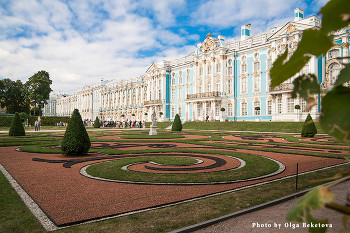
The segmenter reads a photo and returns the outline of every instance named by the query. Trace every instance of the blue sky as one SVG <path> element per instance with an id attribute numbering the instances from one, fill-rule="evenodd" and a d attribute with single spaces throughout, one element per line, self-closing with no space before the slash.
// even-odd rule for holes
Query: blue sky
<path id="1" fill-rule="evenodd" d="M 182 57 L 194 51 L 196 44 L 204 40 L 209 31 L 213 36 L 224 35 L 228 41 L 239 36 L 241 25 L 251 23 L 253 34 L 263 32 L 274 26 L 281 26 L 288 22 L 293 20 L 293 10 L 298 7 L 304 10 L 306 17 L 317 14 L 321 6 L 325 4 L 327 0 L 294 1 L 286 0 L 213 0 L 205 1 L 197 0 L 193 1 L 179 0 L 0 0 L 0 78 L 20 79 L 24 82 L 37 71 L 44 70 L 50 73 L 50 77 L 53 81 L 52 89 L 56 92 L 70 93 L 84 86 L 96 83 L 102 79 L 128 80 L 144 74 L 148 66 L 154 62 Z"/>

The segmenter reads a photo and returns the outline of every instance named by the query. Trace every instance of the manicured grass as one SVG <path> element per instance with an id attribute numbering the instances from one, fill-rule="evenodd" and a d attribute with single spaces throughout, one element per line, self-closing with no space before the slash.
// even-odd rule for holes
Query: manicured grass
<path id="1" fill-rule="evenodd" d="M 96 177 L 126 181 L 148 182 L 165 183 L 196 183 L 219 182 L 242 180 L 252 178 L 269 174 L 279 169 L 278 163 L 263 157 L 251 154 L 238 153 L 222 151 L 221 154 L 239 158 L 245 161 L 247 165 L 242 168 L 225 171 L 215 172 L 182 173 L 176 174 L 166 174 L 144 173 L 122 170 L 121 167 L 138 162 L 149 162 L 151 161 L 158 162 L 158 158 L 153 156 L 149 157 L 143 157 L 148 155 L 143 154 L 139 155 L 142 157 L 121 159 L 99 163 L 92 165 L 87 168 L 87 173 Z M 208 151 L 207 154 L 216 154 L 219 152 L 213 151 Z M 189 150 L 191 154 L 196 153 L 196 150 Z M 162 159 L 166 159 L 166 157 L 159 154 Z"/>
<path id="2" fill-rule="evenodd" d="M 268 132 L 278 132 L 295 133 L 300 134 L 304 122 L 244 122 L 240 121 L 238 122 L 187 122 L 183 124 L 183 129 L 206 130 L 215 130 L 238 131 L 247 131 Z M 320 126 L 319 122 L 315 122 L 316 127 L 319 134 L 321 133 L 325 133 Z"/>
<path id="3" fill-rule="evenodd" d="M 25 205 L 2 173 L 0 172 L 0 218 L 0 232 L 16 232 L 20 233 L 25 232 L 45 232 L 38 221 L 31 213 Z"/>

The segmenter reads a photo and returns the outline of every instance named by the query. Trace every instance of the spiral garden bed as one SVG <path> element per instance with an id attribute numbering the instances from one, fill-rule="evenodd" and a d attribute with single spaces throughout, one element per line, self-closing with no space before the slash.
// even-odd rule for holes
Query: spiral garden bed
<path id="1" fill-rule="evenodd" d="M 340 157 L 346 153 L 346 149 L 336 148 L 326 149 L 313 144 L 313 147 L 301 146 L 297 142 L 285 141 L 281 138 L 267 135 L 251 137 L 237 135 L 220 137 L 211 137 L 203 135 L 185 135 L 181 137 L 143 140 L 121 139 L 119 134 L 104 136 L 98 135 L 92 143 L 91 153 L 83 157 L 65 157 L 57 152 L 59 148 L 57 142 L 47 143 L 43 146 L 46 151 L 53 151 L 49 153 L 25 152 L 36 149 L 41 144 L 20 147 L 20 151 L 16 151 L 17 146 L 0 147 L 0 162 L 6 169 L 39 206 L 53 223 L 57 226 L 65 226 L 102 218 L 127 214 L 180 203 L 244 187 L 287 177 L 295 174 L 297 162 L 299 166 L 299 172 L 306 172 L 343 163 L 346 161 Z M 323 136 L 321 141 L 327 140 Z"/>

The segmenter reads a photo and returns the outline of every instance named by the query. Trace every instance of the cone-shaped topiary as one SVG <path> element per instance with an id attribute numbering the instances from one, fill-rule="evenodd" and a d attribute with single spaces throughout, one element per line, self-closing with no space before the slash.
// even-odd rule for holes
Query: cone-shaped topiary
<path id="1" fill-rule="evenodd" d="M 61 144 L 61 148 L 64 154 L 67 155 L 72 156 L 76 156 L 83 155 L 87 153 L 91 146 L 91 143 L 87 132 L 85 128 L 80 114 L 77 108 L 73 112 L 72 117 L 69 119 L 67 127 Z"/>
<path id="2" fill-rule="evenodd" d="M 96 128 L 100 128 L 101 127 L 100 122 L 97 116 L 96 119 L 95 119 L 93 127 Z"/>
<path id="3" fill-rule="evenodd" d="M 178 114 L 176 114 L 172 127 L 172 131 L 182 131 L 182 124 L 180 118 Z"/>
<path id="4" fill-rule="evenodd" d="M 310 114 L 309 113 L 304 123 L 301 134 L 302 137 L 314 137 L 315 134 L 317 134 L 317 130 L 312 118 Z"/>
<path id="5" fill-rule="evenodd" d="M 9 132 L 9 136 L 25 136 L 25 131 L 20 118 L 18 112 L 16 112 L 11 124 Z"/>

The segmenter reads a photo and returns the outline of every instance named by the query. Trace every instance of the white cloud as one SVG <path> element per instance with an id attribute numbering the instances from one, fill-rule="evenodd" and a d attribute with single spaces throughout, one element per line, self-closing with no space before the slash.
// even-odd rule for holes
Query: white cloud
<path id="1" fill-rule="evenodd" d="M 293 12 L 294 8 L 299 7 L 303 3 L 299 0 L 298 1 L 280 0 L 262 0 L 258 1 L 254 0 L 247 0 L 243 1 L 239 0 L 211 0 L 201 5 L 191 16 L 193 25 L 208 25 L 214 27 L 223 28 L 241 26 L 241 25 L 260 21 L 261 24 L 274 18 L 285 18 L 289 16 L 293 17 Z"/>

